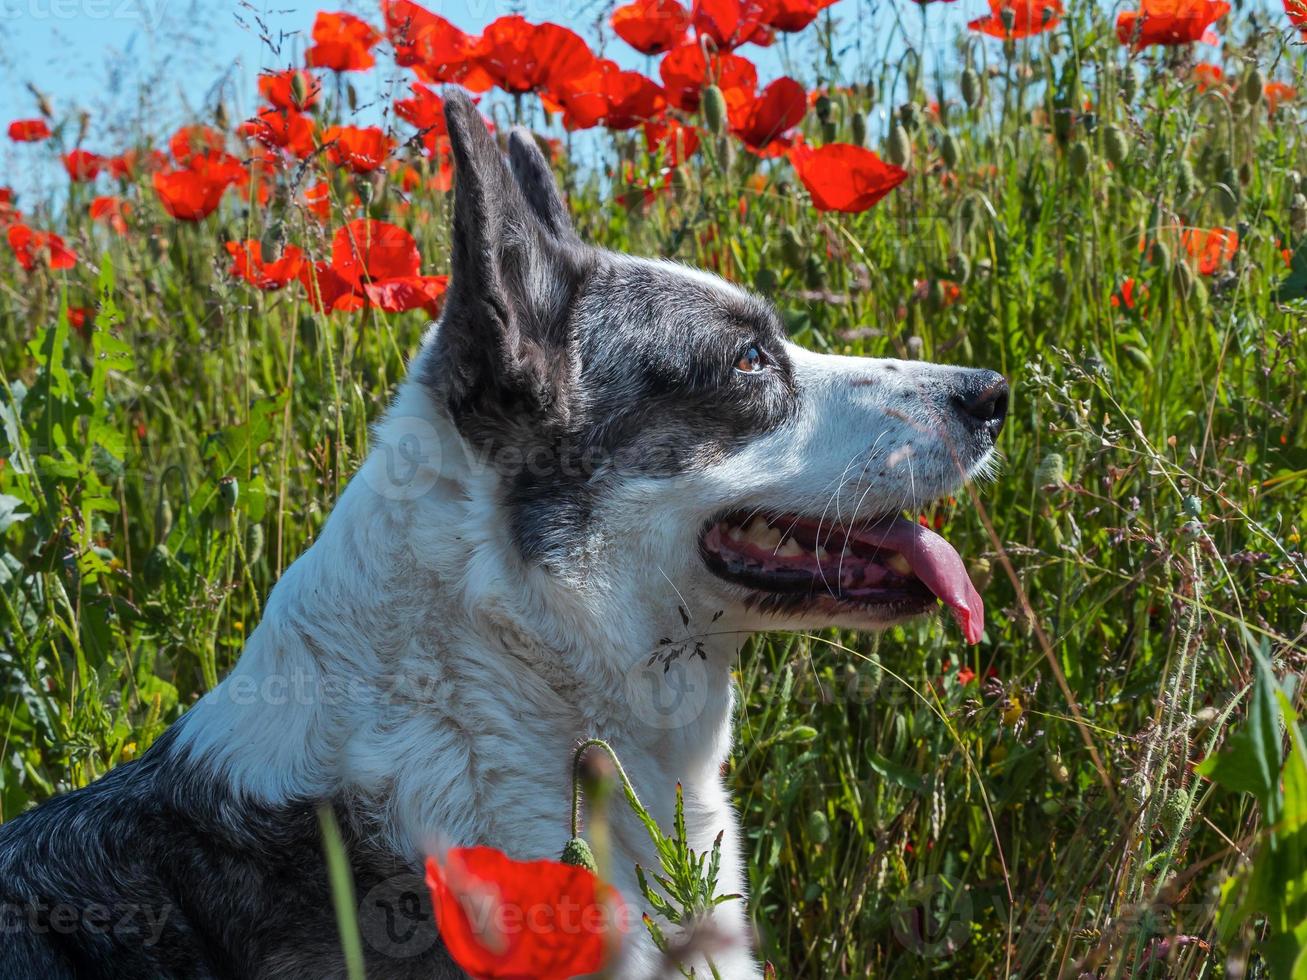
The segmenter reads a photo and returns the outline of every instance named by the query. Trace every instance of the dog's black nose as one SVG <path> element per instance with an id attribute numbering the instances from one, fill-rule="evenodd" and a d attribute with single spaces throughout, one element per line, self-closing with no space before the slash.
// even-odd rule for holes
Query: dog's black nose
<path id="1" fill-rule="evenodd" d="M 981 370 L 970 373 L 954 397 L 954 403 L 966 423 L 989 434 L 992 439 L 997 440 L 1006 419 L 1009 400 L 1009 384 L 1003 376 L 994 371 Z"/>

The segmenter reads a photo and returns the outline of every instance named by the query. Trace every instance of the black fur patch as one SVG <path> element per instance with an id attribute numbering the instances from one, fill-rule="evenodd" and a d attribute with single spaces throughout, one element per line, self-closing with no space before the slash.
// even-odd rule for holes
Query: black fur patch
<path id="1" fill-rule="evenodd" d="M 55 799 L 0 826 L 0 980 L 134 978 L 276 978 L 284 980 L 345 975 L 314 803 L 307 801 L 274 809 L 250 805 L 180 760 L 170 749 L 174 734 L 168 732 L 139 760 L 119 767 L 93 785 Z M 369 976 L 392 978 L 465 978 L 444 952 L 433 924 L 429 897 L 420 871 L 368 844 L 368 828 L 353 823 L 348 807 L 338 800 L 335 808 L 351 859 Z"/>

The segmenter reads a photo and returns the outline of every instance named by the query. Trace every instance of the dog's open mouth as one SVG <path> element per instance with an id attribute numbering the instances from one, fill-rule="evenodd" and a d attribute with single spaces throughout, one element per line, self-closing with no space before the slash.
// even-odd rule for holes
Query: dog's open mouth
<path id="1" fill-rule="evenodd" d="M 984 607 L 958 552 L 941 536 L 918 523 L 901 516 L 888 516 L 858 530 L 793 514 L 731 513 L 705 527 L 699 546 L 707 567 L 722 579 L 748 588 L 776 608 L 826 608 L 839 612 L 863 612 L 881 623 L 923 613 L 940 600 L 952 611 L 969 643 L 978 643 L 984 629 Z"/>

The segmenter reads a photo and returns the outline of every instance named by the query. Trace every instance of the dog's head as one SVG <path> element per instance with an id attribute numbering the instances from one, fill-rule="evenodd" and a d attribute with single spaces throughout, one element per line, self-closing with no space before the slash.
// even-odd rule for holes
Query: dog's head
<path id="1" fill-rule="evenodd" d="M 591 247 L 577 237 L 546 161 L 528 133 L 510 134 L 507 162 L 468 98 L 454 92 L 445 108 L 456 168 L 451 287 L 421 376 L 470 449 L 497 472 L 503 521 L 522 560 L 580 592 L 602 592 L 610 603 L 681 605 L 740 629 L 884 626 L 946 603 L 971 641 L 979 638 L 984 610 L 958 554 L 942 538 L 902 515 L 948 493 L 989 464 L 1007 409 L 1007 384 L 996 373 L 899 361 L 817 355 L 788 342 L 776 311 L 766 301 L 714 276 L 665 261 L 640 259 Z"/>

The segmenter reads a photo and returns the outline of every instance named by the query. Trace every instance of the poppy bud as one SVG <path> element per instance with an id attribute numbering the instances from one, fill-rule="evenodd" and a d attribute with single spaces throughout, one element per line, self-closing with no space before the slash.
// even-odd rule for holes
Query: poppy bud
<path id="1" fill-rule="evenodd" d="M 1164 832 L 1170 837 L 1175 837 L 1183 831 L 1189 814 L 1189 796 L 1186 790 L 1180 789 L 1167 798 L 1158 817 L 1159 823 Z"/>
<path id="2" fill-rule="evenodd" d="M 560 863 L 567 865 L 584 868 L 592 874 L 598 876 L 598 866 L 591 848 L 583 838 L 577 837 L 569 840 L 565 845 L 560 856 Z"/>
<path id="3" fill-rule="evenodd" d="M 247 529 L 245 544 L 245 559 L 247 565 L 255 565 L 262 557 L 265 539 L 263 527 L 260 523 L 251 523 Z"/>
<path id="4" fill-rule="evenodd" d="M 1238 180 L 1237 175 L 1232 172 L 1227 174 L 1225 182 L 1214 184 L 1211 190 L 1217 205 L 1223 215 L 1227 218 L 1233 217 L 1237 212 L 1239 203 L 1237 194 Z"/>
<path id="5" fill-rule="evenodd" d="M 828 842 L 830 837 L 830 830 L 829 821 L 824 811 L 815 808 L 808 816 L 808 832 L 809 840 L 815 844 L 824 844 Z"/>
<path id="6" fill-rule="evenodd" d="M 867 135 L 867 128 L 866 117 L 864 113 L 860 111 L 853 111 L 850 118 L 852 141 L 856 146 L 865 146 Z"/>
<path id="7" fill-rule="evenodd" d="M 822 139 L 824 143 L 832 143 L 838 141 L 838 125 L 833 121 L 828 121 L 820 124 Z"/>
<path id="8" fill-rule="evenodd" d="M 803 267 L 806 250 L 803 242 L 795 228 L 788 225 L 782 230 L 781 243 L 782 258 L 790 268 L 797 270 Z"/>
<path id="9" fill-rule="evenodd" d="M 960 159 L 960 147 L 956 138 L 950 133 L 946 133 L 941 142 L 941 156 L 946 166 L 951 170 L 955 170 Z"/>
<path id="10" fill-rule="evenodd" d="M 1254 65 L 1245 78 L 1242 90 L 1243 99 L 1250 105 L 1255 105 L 1262 99 L 1265 86 L 1265 77 L 1259 68 Z"/>
<path id="11" fill-rule="evenodd" d="M 352 83 L 346 83 L 346 90 L 347 104 L 351 112 L 357 112 L 357 93 Z"/>
<path id="12" fill-rule="evenodd" d="M 1150 357 L 1147 352 L 1140 347 L 1134 345 L 1126 344 L 1122 348 L 1127 357 L 1136 368 L 1145 373 L 1151 373 L 1153 370 L 1153 365 Z"/>
<path id="13" fill-rule="evenodd" d="M 173 525 L 173 515 L 170 503 L 166 496 L 161 493 L 156 506 L 154 517 L 154 533 L 155 541 L 159 543 L 166 541 Z"/>
<path id="14" fill-rule="evenodd" d="M 1138 94 L 1138 79 L 1135 73 L 1131 70 L 1127 69 L 1121 83 L 1121 96 L 1123 101 L 1128 105 L 1133 104 Z"/>
<path id="15" fill-rule="evenodd" d="M 1193 292 L 1196 283 L 1194 273 L 1188 262 L 1177 262 L 1173 268 L 1173 280 L 1176 290 L 1182 298 L 1188 298 Z"/>
<path id="16" fill-rule="evenodd" d="M 1059 752 L 1054 749 L 1050 749 L 1046 755 L 1049 774 L 1060 784 L 1066 784 L 1069 779 L 1069 772 Z"/>
<path id="17" fill-rule="evenodd" d="M 962 73 L 960 79 L 960 87 L 963 100 L 969 108 L 976 108 L 983 98 L 982 81 L 979 73 L 969 66 Z"/>
<path id="18" fill-rule="evenodd" d="M 823 263 L 815 254 L 809 254 L 804 263 L 804 270 L 805 284 L 811 289 L 817 290 L 825 287 L 826 275 Z"/>
<path id="19" fill-rule="evenodd" d="M 1200 498 L 1195 495 L 1187 495 L 1183 501 L 1183 508 L 1186 515 L 1193 519 L 1197 519 L 1201 517 L 1202 513 L 1202 503 Z"/>
<path id="20" fill-rule="evenodd" d="M 921 121 L 921 108 L 914 102 L 908 102 L 903 104 L 899 107 L 898 114 L 901 125 L 909 131 L 914 131 L 920 127 Z"/>
<path id="21" fill-rule="evenodd" d="M 992 581 L 992 564 L 988 558 L 976 558 L 968 564 L 967 569 L 968 577 L 977 592 L 983 592 Z"/>
<path id="22" fill-rule="evenodd" d="M 290 83 L 290 89 L 293 102 L 295 106 L 302 109 L 305 105 L 308 99 L 308 89 L 304 73 L 296 70 L 292 75 Z"/>
<path id="23" fill-rule="evenodd" d="M 894 127 L 887 142 L 886 153 L 886 158 L 891 164 L 904 169 L 911 163 L 912 153 L 912 147 L 911 140 L 906 129 L 901 125 Z"/>
<path id="24" fill-rule="evenodd" d="M 754 286 L 761 293 L 766 294 L 770 294 L 774 293 L 778 285 L 779 280 L 775 271 L 767 266 L 762 266 L 756 271 L 754 279 Z"/>
<path id="25" fill-rule="evenodd" d="M 1129 159 L 1130 147 L 1125 135 L 1120 128 L 1114 125 L 1110 125 L 1105 129 L 1103 137 L 1104 152 L 1110 162 L 1118 169 L 1124 168 Z"/>
<path id="26" fill-rule="evenodd" d="M 723 93 L 718 85 L 710 85 L 704 90 L 701 101 L 702 111 L 706 127 L 714 134 L 720 134 L 724 129 L 727 111 Z"/>
<path id="27" fill-rule="evenodd" d="M 1063 457 L 1059 453 L 1051 452 L 1044 456 L 1038 465 L 1035 474 L 1035 487 L 1040 488 L 1065 485 L 1065 466 Z"/>
<path id="28" fill-rule="evenodd" d="M 1092 161 L 1091 153 L 1087 144 L 1083 142 L 1078 142 L 1072 145 L 1068 160 L 1071 173 L 1075 178 L 1083 178 L 1089 171 Z"/>
<path id="29" fill-rule="evenodd" d="M 1290 207 L 1290 226 L 1292 233 L 1296 236 L 1307 235 L 1307 196 L 1301 193 L 1294 195 Z"/>
<path id="30" fill-rule="evenodd" d="M 832 116 L 833 103 L 829 96 L 823 93 L 816 98 L 814 105 L 815 114 L 821 123 L 831 122 Z"/>
<path id="31" fill-rule="evenodd" d="M 219 497 L 224 509 L 229 512 L 234 509 L 239 498 L 239 484 L 236 478 L 231 475 L 220 479 L 218 483 Z"/>
<path id="32" fill-rule="evenodd" d="M 170 551 L 165 544 L 160 543 L 153 548 L 147 558 L 143 572 L 146 585 L 150 588 L 156 588 L 164 581 L 171 559 Z"/>
<path id="33" fill-rule="evenodd" d="M 962 253 L 954 253 L 950 258 L 949 262 L 950 274 L 954 280 L 961 284 L 965 284 L 969 281 L 971 274 L 971 265 L 969 257 Z"/>
<path id="34" fill-rule="evenodd" d="M 1192 163 L 1185 157 L 1179 163 L 1176 180 L 1176 188 L 1178 195 L 1182 198 L 1188 197 L 1193 191 L 1196 185 L 1196 177 Z"/>
<path id="35" fill-rule="evenodd" d="M 1150 257 L 1155 267 L 1161 269 L 1169 269 L 1171 262 L 1171 255 L 1168 246 L 1163 242 L 1159 241 L 1153 245 L 1150 251 Z"/>

